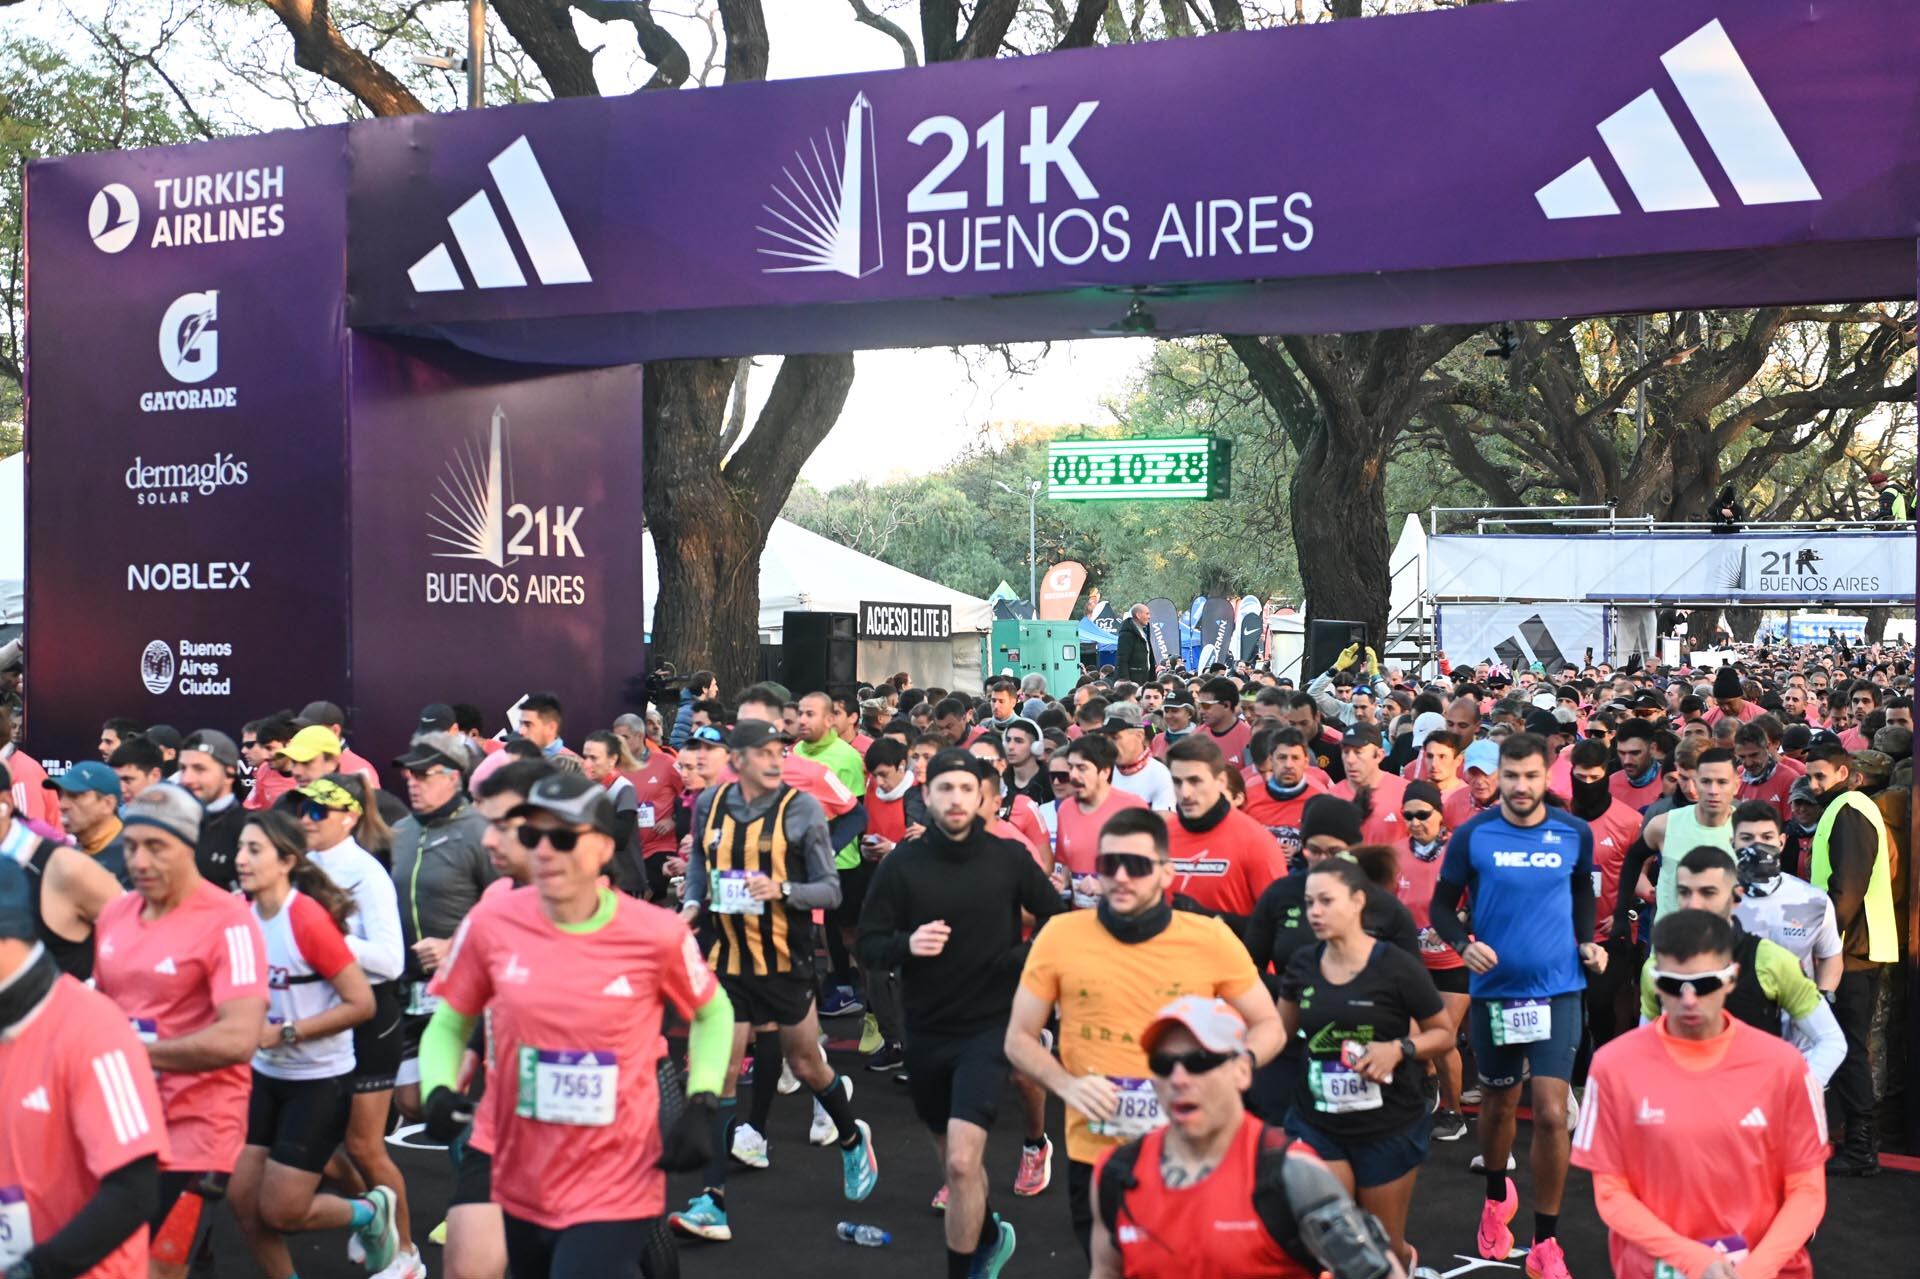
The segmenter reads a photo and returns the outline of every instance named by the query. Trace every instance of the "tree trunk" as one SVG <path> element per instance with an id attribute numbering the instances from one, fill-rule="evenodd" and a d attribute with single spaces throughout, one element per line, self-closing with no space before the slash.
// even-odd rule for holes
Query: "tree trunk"
<path id="1" fill-rule="evenodd" d="M 1714 646 L 1721 610 L 1713 607 L 1695 607 L 1689 613 L 1686 631 L 1689 649 Z"/>
<path id="2" fill-rule="evenodd" d="M 1759 628 L 1762 612 L 1758 607 L 1737 606 L 1725 608 L 1724 615 L 1729 629 L 1737 640 L 1744 644 L 1752 644 Z"/>
<path id="3" fill-rule="evenodd" d="M 1865 620 L 1864 631 L 1864 642 L 1869 645 L 1883 643 L 1885 631 L 1890 619 L 1892 610 L 1885 606 L 1872 606 L 1863 610 Z"/>
<path id="4" fill-rule="evenodd" d="M 1352 438 L 1347 432 L 1330 431 L 1317 436 L 1315 443 L 1300 460 L 1291 480 L 1292 528 L 1306 602 L 1308 634 L 1315 619 L 1334 618 L 1364 622 L 1370 646 L 1384 654 L 1390 598 L 1390 545 L 1385 522 L 1385 458 L 1328 446 L 1327 440 Z"/>

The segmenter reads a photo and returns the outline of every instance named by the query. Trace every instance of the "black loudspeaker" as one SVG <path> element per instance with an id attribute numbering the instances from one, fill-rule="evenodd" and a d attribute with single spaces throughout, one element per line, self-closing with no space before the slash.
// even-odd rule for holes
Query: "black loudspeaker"
<path id="1" fill-rule="evenodd" d="M 1366 626 L 1361 622 L 1345 620 L 1315 618 L 1310 623 L 1305 665 L 1302 674 L 1302 684 L 1331 668 L 1345 648 L 1354 643 L 1366 644 Z"/>
<path id="2" fill-rule="evenodd" d="M 785 612 L 783 616 L 783 652 L 781 681 L 795 697 L 814 691 L 830 692 L 856 687 L 855 615 L 851 613 L 808 612 Z"/>

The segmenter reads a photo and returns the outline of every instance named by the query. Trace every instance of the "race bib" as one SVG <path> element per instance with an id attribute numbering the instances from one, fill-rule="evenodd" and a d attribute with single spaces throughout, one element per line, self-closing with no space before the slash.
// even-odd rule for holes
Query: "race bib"
<path id="1" fill-rule="evenodd" d="M 711 908 L 714 912 L 737 915 L 761 916 L 765 914 L 765 902 L 754 899 L 747 891 L 748 872 L 741 870 L 718 871 L 713 877 L 713 900 Z"/>
<path id="2" fill-rule="evenodd" d="M 151 1019 L 134 1018 L 129 1021 L 136 1035 L 143 1044 L 152 1044 L 158 1040 L 157 1022 Z"/>
<path id="3" fill-rule="evenodd" d="M 1597 869 L 1591 872 L 1592 891 L 1596 901 L 1603 895 L 1603 872 Z"/>
<path id="4" fill-rule="evenodd" d="M 656 820 L 654 806 L 650 804 L 641 804 L 636 808 L 637 826 L 640 830 L 650 830 L 654 825 Z"/>
<path id="5" fill-rule="evenodd" d="M 406 1010 L 408 1016 L 431 1016 L 442 1004 L 441 998 L 428 994 L 429 982 L 422 981 L 411 984 L 408 1004 Z"/>
<path id="6" fill-rule="evenodd" d="M 1450 952 L 1451 948 L 1432 927 L 1420 929 L 1418 936 L 1419 949 L 1424 954 L 1441 954 Z"/>
<path id="7" fill-rule="evenodd" d="M 1728 1262 L 1736 1266 L 1747 1259 L 1749 1248 L 1743 1236 L 1735 1235 L 1726 1237 L 1700 1241 L 1722 1257 Z M 1687 1279 L 1684 1271 L 1664 1261 L 1658 1261 L 1655 1268 L 1655 1279 Z"/>
<path id="8" fill-rule="evenodd" d="M 9 1267 L 33 1249 L 34 1242 L 28 1206 L 23 1188 L 16 1186 L 0 1186 L 0 1268 Z"/>
<path id="9" fill-rule="evenodd" d="M 1551 1036 L 1551 1002 L 1545 998 L 1508 1001 L 1494 1001 L 1490 1005 L 1492 1039 L 1495 1045 L 1503 1046 L 1523 1044 L 1545 1040 Z"/>
<path id="10" fill-rule="evenodd" d="M 539 1050 L 523 1046 L 519 1050 L 519 1088 L 515 1114 L 538 1122 L 562 1125 L 598 1127 L 610 1125 L 614 1120 L 618 1078 L 618 1063 L 613 1053 L 572 1050 Z"/>
<path id="11" fill-rule="evenodd" d="M 1089 1121 L 1089 1130 L 1092 1134 L 1129 1140 L 1142 1136 L 1164 1125 L 1165 1121 L 1160 1109 L 1158 1099 L 1150 1080 L 1141 1078 L 1109 1077 L 1117 1091 L 1115 1110 L 1110 1121 Z"/>
<path id="12" fill-rule="evenodd" d="M 1309 1067 L 1309 1086 L 1316 1110 L 1326 1113 L 1346 1113 L 1380 1108 L 1383 1103 L 1379 1085 L 1339 1062 L 1312 1060 Z"/>

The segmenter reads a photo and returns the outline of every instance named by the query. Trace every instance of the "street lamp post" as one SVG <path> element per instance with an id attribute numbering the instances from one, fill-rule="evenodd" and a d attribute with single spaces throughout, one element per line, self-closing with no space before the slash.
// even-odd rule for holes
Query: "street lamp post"
<path id="1" fill-rule="evenodd" d="M 1029 501 L 1029 594 L 1028 601 L 1037 614 L 1038 607 L 1037 592 L 1037 499 L 1044 486 L 1039 479 L 1028 481 L 1027 494 Z M 997 486 L 1010 494 L 1018 496 L 1020 491 L 1002 481 L 995 481 Z"/>

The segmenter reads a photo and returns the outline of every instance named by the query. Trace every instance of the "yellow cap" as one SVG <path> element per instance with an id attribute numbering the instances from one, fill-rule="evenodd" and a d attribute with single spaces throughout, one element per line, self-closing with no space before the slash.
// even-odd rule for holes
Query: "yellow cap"
<path id="1" fill-rule="evenodd" d="M 300 730 L 277 753 L 299 763 L 309 762 L 321 755 L 339 756 L 342 752 L 342 745 L 338 737 L 328 728 L 317 724 Z"/>

